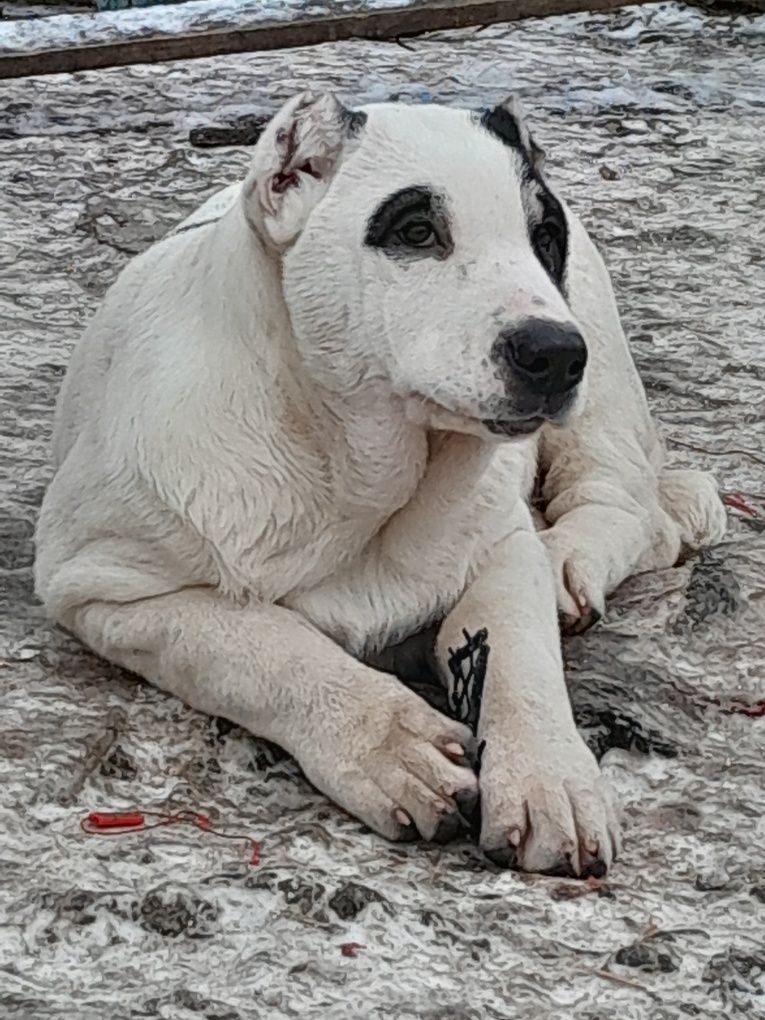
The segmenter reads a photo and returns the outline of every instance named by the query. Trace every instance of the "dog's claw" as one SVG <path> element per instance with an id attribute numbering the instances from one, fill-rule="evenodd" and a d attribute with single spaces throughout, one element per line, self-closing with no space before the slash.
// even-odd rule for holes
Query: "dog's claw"
<path id="1" fill-rule="evenodd" d="M 407 843 L 418 842 L 420 835 L 414 823 L 410 823 L 409 825 L 401 829 L 396 842 Z"/>
<path id="2" fill-rule="evenodd" d="M 608 869 L 607 863 L 600 854 L 600 847 L 597 841 L 593 840 L 587 840 L 583 845 L 581 851 L 581 863 L 582 869 L 581 873 L 583 878 L 593 877 L 599 879 L 605 877 Z"/>
<path id="3" fill-rule="evenodd" d="M 480 793 L 478 789 L 475 790 L 461 790 L 456 793 L 455 800 L 460 814 L 467 824 L 473 827 L 476 821 L 480 824 Z"/>
<path id="4" fill-rule="evenodd" d="M 572 862 L 571 853 L 562 851 L 561 855 L 555 863 L 550 867 L 541 872 L 552 877 L 573 878 L 577 877 Z"/>
<path id="5" fill-rule="evenodd" d="M 419 837 L 419 833 L 414 823 L 407 813 L 402 808 L 396 808 L 394 812 L 394 818 L 400 827 L 397 839 L 400 842 L 415 842 Z"/>
<path id="6" fill-rule="evenodd" d="M 605 877 L 607 873 L 607 866 L 605 862 L 602 858 L 597 858 L 593 861 L 585 865 L 582 871 L 582 877 L 587 878 L 591 877 L 597 879 L 601 879 Z"/>
<path id="7" fill-rule="evenodd" d="M 443 817 L 438 824 L 431 841 L 434 843 L 443 844 L 450 842 L 457 836 L 462 827 L 462 821 L 458 813 L 452 813 Z"/>
<path id="8" fill-rule="evenodd" d="M 581 615 L 577 617 L 569 616 L 562 617 L 561 625 L 563 633 L 569 636 L 578 635 L 587 631 L 602 619 L 602 615 L 598 610 L 586 603 L 585 603 Z"/>
<path id="9" fill-rule="evenodd" d="M 512 869 L 517 867 L 518 861 L 518 854 L 517 849 L 509 845 L 484 850 L 485 857 L 498 867 L 504 869 Z"/>
<path id="10" fill-rule="evenodd" d="M 470 737 L 459 743 L 451 741 L 443 746 L 444 753 L 458 764 L 470 768 L 475 768 L 477 749 L 477 743 L 475 738 Z"/>

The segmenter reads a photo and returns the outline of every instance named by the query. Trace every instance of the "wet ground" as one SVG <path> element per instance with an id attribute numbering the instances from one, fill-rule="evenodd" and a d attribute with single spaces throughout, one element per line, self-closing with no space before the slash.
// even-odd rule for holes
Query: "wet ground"
<path id="1" fill-rule="evenodd" d="M 765 1016 L 765 723 L 756 706 L 765 696 L 765 267 L 765 19 L 714 17 L 669 4 L 603 16 L 581 15 L 383 45 L 362 43 L 33 80 L 0 81 L 0 499 L 0 1015 L 15 1018 L 225 1020 L 254 1017 L 613 1020 Z M 43 621 L 31 592 L 32 526 L 46 479 L 52 405 L 72 342 L 118 269 L 220 185 L 242 173 L 249 158 L 244 148 L 198 149 L 188 141 L 192 129 L 262 115 L 308 84 L 336 87 L 349 102 L 396 96 L 480 106 L 518 89 L 549 158 L 549 174 L 590 226 L 612 270 L 628 334 L 674 462 L 712 468 L 734 503 L 728 542 L 675 570 L 636 578 L 623 587 L 598 628 L 565 644 L 571 689 L 580 724 L 598 751 L 625 808 L 626 853 L 602 890 L 494 870 L 466 843 L 442 848 L 390 847 L 313 793 L 290 763 L 238 730 L 202 717 L 94 658 Z M 112 839 L 83 836 L 77 823 L 88 810 L 132 807 L 206 810 L 219 827 L 262 839 L 261 864 L 249 864 L 251 847 L 181 826 Z"/>

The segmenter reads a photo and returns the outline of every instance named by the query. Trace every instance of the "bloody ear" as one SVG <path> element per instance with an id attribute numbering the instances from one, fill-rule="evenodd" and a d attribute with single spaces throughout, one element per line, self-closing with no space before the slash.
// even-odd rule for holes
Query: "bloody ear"
<path id="1" fill-rule="evenodd" d="M 312 210 L 324 195 L 338 166 L 344 143 L 350 134 L 357 129 L 363 114 L 351 113 L 331 94 L 303 93 L 286 104 L 269 123 L 257 143 L 250 171 L 243 190 L 247 219 L 266 243 L 280 251 L 285 250 L 296 240 Z"/>

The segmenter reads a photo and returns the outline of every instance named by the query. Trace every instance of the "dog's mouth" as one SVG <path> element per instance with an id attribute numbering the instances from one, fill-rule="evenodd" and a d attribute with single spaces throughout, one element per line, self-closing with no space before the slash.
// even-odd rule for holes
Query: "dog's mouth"
<path id="1" fill-rule="evenodd" d="M 519 414 L 498 414 L 489 418 L 464 411 L 457 411 L 418 393 L 412 393 L 407 400 L 407 409 L 410 420 L 438 430 L 455 431 L 486 436 L 487 432 L 492 436 L 513 439 L 531 436 L 545 424 L 564 425 L 575 400 L 574 395 L 570 393 L 544 398 L 538 405 Z"/>
<path id="2" fill-rule="evenodd" d="M 482 424 L 491 434 L 499 436 L 516 437 L 528 436 L 536 432 L 544 425 L 562 426 L 567 422 L 576 400 L 576 394 L 572 391 L 544 398 L 537 407 L 522 415 L 505 417 L 501 415 L 482 419 Z"/>
<path id="3" fill-rule="evenodd" d="M 532 435 L 549 419 L 539 416 L 522 419 L 482 419 L 483 426 L 493 435 L 511 437 Z"/>

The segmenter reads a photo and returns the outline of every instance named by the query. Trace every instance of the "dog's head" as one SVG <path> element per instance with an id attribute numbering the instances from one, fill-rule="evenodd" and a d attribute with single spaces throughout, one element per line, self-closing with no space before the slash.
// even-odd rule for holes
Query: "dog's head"
<path id="1" fill-rule="evenodd" d="M 305 95 L 291 101 L 269 125 L 259 142 L 244 193 L 247 218 L 268 246 L 282 253 L 284 293 L 301 357 L 311 377 L 325 386 L 346 393 L 374 381 L 404 401 L 408 414 L 429 427 L 507 436 L 527 435 L 547 420 L 560 421 L 569 413 L 581 387 L 588 350 L 568 309 L 565 293 L 568 230 L 565 210 L 541 176 L 541 157 L 511 100 L 482 114 L 436 106 L 378 105 L 350 112 L 333 97 Z"/>

